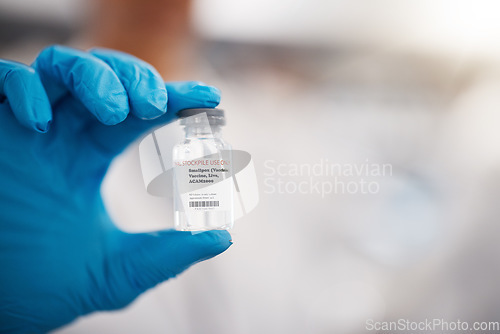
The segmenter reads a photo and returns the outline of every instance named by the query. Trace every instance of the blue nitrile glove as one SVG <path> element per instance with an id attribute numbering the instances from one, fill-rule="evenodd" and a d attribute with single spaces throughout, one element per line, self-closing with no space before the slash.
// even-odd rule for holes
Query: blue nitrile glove
<path id="1" fill-rule="evenodd" d="M 13 62 L 0 60 L 0 195 L 0 332 L 44 332 L 70 322 L 78 316 L 98 310 L 118 309 L 128 304 L 144 291 L 180 273 L 192 264 L 219 254 L 230 246 L 230 234 L 225 231 L 212 231 L 196 234 L 167 230 L 155 233 L 129 234 L 117 229 L 106 212 L 100 193 L 100 186 L 110 163 L 129 143 L 148 130 L 173 120 L 177 111 L 184 108 L 217 106 L 220 98 L 218 89 L 194 82 L 164 84 L 157 72 L 149 65 L 129 55 L 102 49 L 87 52 L 57 46 L 44 49 L 31 67 Z"/>

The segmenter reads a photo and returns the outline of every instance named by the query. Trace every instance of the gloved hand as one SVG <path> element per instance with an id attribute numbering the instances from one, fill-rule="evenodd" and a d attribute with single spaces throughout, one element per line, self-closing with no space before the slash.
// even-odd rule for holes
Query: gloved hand
<path id="1" fill-rule="evenodd" d="M 159 75 L 151 66 L 127 54 L 100 49 L 87 52 L 56 46 L 43 50 L 31 67 L 12 62 L 0 60 L 0 184 L 0 332 L 47 332 L 91 311 L 118 309 L 128 304 L 144 291 L 180 273 L 194 263 L 218 255 L 231 245 L 230 236 L 227 231 L 212 231 L 196 234 L 167 230 L 154 233 L 130 234 L 117 229 L 106 212 L 100 193 L 100 185 L 110 163 L 129 143 L 148 130 L 173 120 L 177 111 L 184 108 L 215 107 L 220 99 L 218 89 L 194 82 L 164 84 Z"/>

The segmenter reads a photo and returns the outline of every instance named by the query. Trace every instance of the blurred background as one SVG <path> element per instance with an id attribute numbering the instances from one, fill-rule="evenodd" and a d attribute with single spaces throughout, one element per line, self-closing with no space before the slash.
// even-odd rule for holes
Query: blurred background
<path id="1" fill-rule="evenodd" d="M 147 292 L 124 310 L 89 315 L 55 332 L 63 334 L 78 333 L 365 333 L 367 320 L 382 321 L 441 319 L 449 321 L 500 321 L 500 311 L 499 210 L 500 179 L 500 1 L 404 0 L 337 0 L 91 0 L 0 0 L 0 57 L 30 63 L 44 46 L 57 43 L 83 48 L 102 46 L 127 51 L 154 64 L 166 80 L 200 80 L 221 88 L 228 121 L 223 137 L 236 148 L 252 153 L 260 187 L 260 206 L 237 222 L 232 232 L 234 244 L 227 252 L 210 261 L 197 264 L 182 275 Z M 173 227 L 171 201 L 147 194 L 142 179 L 136 142 L 113 163 L 102 189 L 110 213 L 120 227 L 128 231 L 148 231 Z M 294 175 L 293 165 L 312 165 L 324 162 L 353 166 L 391 164 L 389 175 L 339 175 L 342 182 L 376 182 L 377 193 L 335 191 L 325 196 L 312 191 L 290 191 L 300 182 L 334 182 L 333 175 Z M 268 185 L 279 182 L 292 185 L 280 193 Z M 270 167 L 280 165 L 282 173 L 273 175 Z"/>

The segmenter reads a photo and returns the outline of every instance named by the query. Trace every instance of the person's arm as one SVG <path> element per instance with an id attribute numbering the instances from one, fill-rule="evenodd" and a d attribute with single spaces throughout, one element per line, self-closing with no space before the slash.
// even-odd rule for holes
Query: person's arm
<path id="1" fill-rule="evenodd" d="M 197 234 L 168 230 L 151 233 L 130 234 L 117 229 L 106 212 L 100 193 L 101 183 L 113 158 L 140 135 L 153 128 L 172 121 L 178 111 L 185 108 L 214 107 L 219 103 L 220 95 L 218 89 L 196 82 L 164 83 L 153 67 L 127 54 L 101 49 L 85 52 L 55 45 L 42 51 L 32 66 L 0 60 L 0 332 L 45 332 L 68 323 L 79 316 L 98 310 L 109 310 L 124 307 L 146 290 L 180 273 L 194 263 L 210 258 L 224 251 L 232 244 L 228 231 L 210 231 Z"/>

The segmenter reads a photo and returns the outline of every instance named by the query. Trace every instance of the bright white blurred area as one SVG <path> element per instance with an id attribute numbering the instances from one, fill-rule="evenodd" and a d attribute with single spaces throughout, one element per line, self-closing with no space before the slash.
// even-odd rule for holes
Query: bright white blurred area
<path id="1" fill-rule="evenodd" d="M 498 43 L 491 43 L 500 37 L 499 2 L 492 0 L 471 1 L 467 0 L 433 0 L 411 1 L 384 0 L 372 1 L 356 0 L 352 1 L 332 0 L 277 0 L 273 1 L 259 0 L 230 1 L 224 0 L 197 1 L 196 13 L 197 25 L 201 32 L 211 37 L 242 41 L 270 42 L 280 44 L 365 46 L 398 48 L 436 53 L 445 53 L 449 55 L 466 52 L 480 56 L 497 55 L 500 50 Z"/>
<path id="2" fill-rule="evenodd" d="M 497 55 L 500 51 L 500 46 L 493 42 L 500 37 L 499 2 L 494 0 L 480 0 L 476 1 L 464 0 L 416 0 L 408 1 L 386 0 L 369 1 L 363 0 L 344 1 L 340 0 L 243 0 L 239 1 L 219 0 L 196 0 L 194 8 L 194 24 L 200 34 L 209 38 L 237 41 L 315 46 L 329 46 L 338 45 L 407 48 L 415 50 L 454 55 L 458 53 L 473 54 L 480 57 Z M 82 9 L 90 3 L 80 0 L 1 0 L 0 7 L 3 16 L 22 18 L 34 18 L 38 20 L 70 22 L 75 23 L 82 14 Z"/>
<path id="3" fill-rule="evenodd" d="M 190 75 L 219 87 L 222 92 L 222 105 L 229 117 L 223 136 L 236 148 L 248 151 L 254 159 L 260 191 L 260 204 L 254 211 L 237 222 L 232 234 L 235 243 L 227 252 L 210 261 L 200 263 L 178 277 L 148 292 L 123 311 L 90 315 L 56 333 L 306 333 L 365 334 L 365 321 L 444 319 L 451 321 L 497 321 L 500 317 L 499 211 L 500 175 L 500 1 L 473 0 L 350 0 L 195 0 L 193 10 L 193 25 L 201 42 Z M 78 46 L 80 34 L 89 18 L 88 2 L 72 0 L 0 0 L 0 56 L 30 62 L 43 45 L 65 43 Z M 136 144 L 131 146 L 112 166 L 102 190 L 110 213 L 120 227 L 131 232 L 171 228 L 171 202 L 146 194 L 142 180 Z M 307 194 L 270 192 L 268 165 L 312 164 L 325 161 L 343 164 L 392 164 L 392 175 L 368 178 L 381 186 L 377 194 L 332 193 L 325 197 L 313 192 Z M 280 180 L 291 185 L 309 181 L 309 176 L 285 175 Z M 329 175 L 314 177 L 317 182 L 333 181 Z M 354 175 L 347 181 L 360 181 Z"/>

